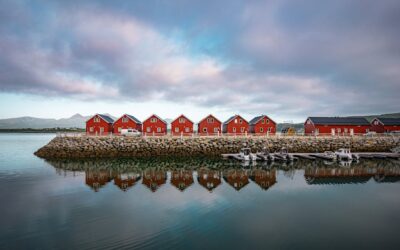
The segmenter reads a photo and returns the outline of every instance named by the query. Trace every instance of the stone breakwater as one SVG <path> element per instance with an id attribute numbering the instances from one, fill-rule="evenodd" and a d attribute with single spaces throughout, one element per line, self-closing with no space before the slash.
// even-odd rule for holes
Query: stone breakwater
<path id="1" fill-rule="evenodd" d="M 56 137 L 46 145 L 38 150 L 35 155 L 47 159 L 102 158 L 125 157 L 146 157 L 163 156 L 176 157 L 199 156 L 219 156 L 224 153 L 232 153 L 237 152 L 244 146 L 251 148 L 253 152 L 261 151 L 266 145 L 272 152 L 286 146 L 290 152 L 303 153 L 323 152 L 328 150 L 333 151 L 339 148 L 350 148 L 354 152 L 387 152 L 396 147 L 400 146 L 399 138 L 393 137 L 280 137 L 190 137 L 185 138 L 175 137 L 97 137 L 84 136 L 80 137 Z"/>

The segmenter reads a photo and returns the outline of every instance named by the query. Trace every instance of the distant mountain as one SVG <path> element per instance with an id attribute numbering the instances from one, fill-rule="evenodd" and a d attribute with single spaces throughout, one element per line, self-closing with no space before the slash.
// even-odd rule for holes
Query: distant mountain
<path id="1" fill-rule="evenodd" d="M 85 128 L 85 124 L 86 120 L 90 118 L 90 116 L 83 116 L 79 114 L 75 114 L 69 118 L 55 119 L 50 119 L 30 117 L 24 117 L 4 119 L 0 119 L 0 129 L 21 129 L 30 128 L 34 129 L 53 128 Z"/>

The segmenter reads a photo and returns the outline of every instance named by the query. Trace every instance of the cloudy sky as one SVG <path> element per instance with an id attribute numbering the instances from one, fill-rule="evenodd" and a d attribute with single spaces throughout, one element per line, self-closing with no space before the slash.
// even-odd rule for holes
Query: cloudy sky
<path id="1" fill-rule="evenodd" d="M 116 116 L 129 112 L 142 120 L 154 112 L 165 118 L 173 118 L 183 112 L 195 121 L 212 112 L 222 119 L 239 112 L 247 118 L 260 114 L 267 114 L 277 121 L 303 121 L 309 115 L 350 115 L 400 112 L 400 1 L 361 0 L 357 1 L 343 0 L 328 1 L 312 0 L 285 1 L 221 0 L 188 1 L 184 0 L 132 1 L 42 1 L 0 0 L 0 118 L 23 116 L 62 118 L 76 114 L 110 113 Z"/>

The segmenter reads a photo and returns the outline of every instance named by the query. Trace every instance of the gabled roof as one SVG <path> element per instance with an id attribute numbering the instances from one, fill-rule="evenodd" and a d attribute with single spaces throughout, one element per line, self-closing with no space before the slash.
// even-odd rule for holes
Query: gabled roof
<path id="1" fill-rule="evenodd" d="M 114 123 L 114 121 L 110 116 L 102 114 L 96 114 L 94 115 L 86 121 L 86 122 L 93 118 L 93 117 L 98 116 L 108 123 Z"/>
<path id="2" fill-rule="evenodd" d="M 123 116 L 127 116 L 129 118 L 137 124 L 142 124 L 142 122 L 140 122 L 137 118 L 133 116 L 128 114 L 125 114 L 123 115 L 119 118 L 117 120 L 121 119 Z"/>
<path id="3" fill-rule="evenodd" d="M 183 117 L 189 121 L 194 124 L 193 121 L 192 121 L 184 115 L 182 114 L 176 118 L 172 121 L 170 122 L 172 123 L 182 117 Z"/>
<path id="4" fill-rule="evenodd" d="M 400 118 L 375 118 L 374 120 L 376 119 L 380 121 L 383 125 L 390 126 L 400 126 Z"/>
<path id="5" fill-rule="evenodd" d="M 152 114 L 152 115 L 148 117 L 148 118 L 143 121 L 145 121 L 149 119 L 154 116 L 155 117 L 157 118 L 161 121 L 167 125 L 167 122 L 166 121 L 155 114 Z"/>
<path id="6" fill-rule="evenodd" d="M 200 123 L 204 121 L 204 120 L 211 116 L 212 117 L 217 121 L 221 123 L 221 121 L 214 116 L 215 115 L 210 114 L 209 115 L 205 117 L 197 123 Z"/>
<path id="7" fill-rule="evenodd" d="M 266 115 L 259 115 L 261 116 L 257 116 L 252 119 L 249 123 L 251 125 L 257 124 L 261 119 L 265 117 L 267 118 L 274 123 L 276 123 Z"/>
<path id="8" fill-rule="evenodd" d="M 247 122 L 247 120 L 246 120 L 242 117 L 239 115 L 235 115 L 231 117 L 222 124 L 228 124 L 229 123 L 237 117 L 239 117 L 243 119 L 243 120 Z"/>
<path id="9" fill-rule="evenodd" d="M 309 119 L 316 125 L 370 125 L 370 124 L 365 118 L 361 117 L 310 117 L 307 119 Z"/>

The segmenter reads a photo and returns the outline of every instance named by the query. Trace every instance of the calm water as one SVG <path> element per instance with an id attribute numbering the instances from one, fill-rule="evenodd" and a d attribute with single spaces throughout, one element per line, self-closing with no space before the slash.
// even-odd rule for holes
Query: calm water
<path id="1" fill-rule="evenodd" d="M 163 160 L 151 160 L 45 161 L 34 156 L 33 152 L 51 139 L 54 135 L 0 134 L 0 190 L 1 204 L 0 249 L 65 249 L 140 248 L 251 249 L 325 249 L 334 248 L 357 249 L 400 249 L 400 161 L 363 161 L 349 166 L 327 165 L 322 162 L 315 163 L 300 161 L 292 165 L 271 165 L 242 166 L 235 163 L 213 159 Z"/>

